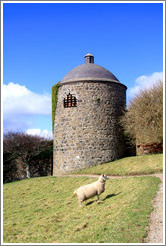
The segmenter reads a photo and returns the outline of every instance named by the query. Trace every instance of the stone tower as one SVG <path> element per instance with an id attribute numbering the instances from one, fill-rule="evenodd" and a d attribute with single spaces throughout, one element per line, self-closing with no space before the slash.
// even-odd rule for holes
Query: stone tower
<path id="1" fill-rule="evenodd" d="M 90 54 L 85 55 L 85 64 L 78 66 L 69 72 L 60 82 L 54 125 L 54 150 L 53 173 L 56 176 L 92 166 L 112 161 L 124 156 L 125 146 L 122 132 L 119 123 L 119 117 L 126 105 L 126 86 L 119 82 L 119 81 L 111 72 L 104 68 L 95 64 L 94 63 L 94 57 Z"/>

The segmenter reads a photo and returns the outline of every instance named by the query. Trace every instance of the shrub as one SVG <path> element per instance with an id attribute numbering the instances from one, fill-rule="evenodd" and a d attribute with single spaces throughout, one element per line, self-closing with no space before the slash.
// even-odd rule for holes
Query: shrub
<path id="1" fill-rule="evenodd" d="M 52 163 L 53 141 L 48 140 L 44 138 L 37 136 L 32 136 L 24 133 L 16 132 L 9 132 L 4 135 L 3 146 L 3 166 L 4 182 L 12 181 L 18 179 L 25 178 L 25 177 L 29 178 L 33 176 L 44 176 L 51 175 L 52 171 Z"/>
<path id="2" fill-rule="evenodd" d="M 122 117 L 121 122 L 123 127 L 126 134 L 132 138 L 132 140 L 136 142 L 136 144 L 140 144 L 140 143 L 144 144 L 153 143 L 162 143 L 163 141 L 163 83 L 159 80 L 152 88 L 148 89 L 142 90 L 135 96 L 133 100 L 129 102 L 129 106 L 128 108 Z"/>

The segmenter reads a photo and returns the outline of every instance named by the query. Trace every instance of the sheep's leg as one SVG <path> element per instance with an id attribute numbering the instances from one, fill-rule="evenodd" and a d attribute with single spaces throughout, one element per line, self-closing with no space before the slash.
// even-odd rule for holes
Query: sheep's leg
<path id="1" fill-rule="evenodd" d="M 83 202 L 79 201 L 79 206 L 82 207 L 82 203 Z"/>
<path id="2" fill-rule="evenodd" d="M 99 200 L 99 194 L 97 194 L 98 200 L 97 198 L 97 203 L 101 203 L 102 201 Z"/>

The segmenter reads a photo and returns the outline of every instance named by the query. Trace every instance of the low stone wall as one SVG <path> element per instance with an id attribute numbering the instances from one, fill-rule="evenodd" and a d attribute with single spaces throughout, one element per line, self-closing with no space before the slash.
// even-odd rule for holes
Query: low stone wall
<path id="1" fill-rule="evenodd" d="M 138 144 L 136 145 L 136 149 L 137 155 L 149 154 L 158 153 L 162 153 L 163 151 L 163 144 L 161 143 L 151 143 L 149 144 Z"/>

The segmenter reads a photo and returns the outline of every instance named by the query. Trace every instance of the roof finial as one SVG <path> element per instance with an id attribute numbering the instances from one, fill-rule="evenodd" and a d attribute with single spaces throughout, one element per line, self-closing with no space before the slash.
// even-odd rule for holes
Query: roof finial
<path id="1" fill-rule="evenodd" d="M 94 63 L 94 56 L 88 53 L 89 54 L 85 55 L 84 59 L 85 57 L 85 64 L 92 63 Z"/>

